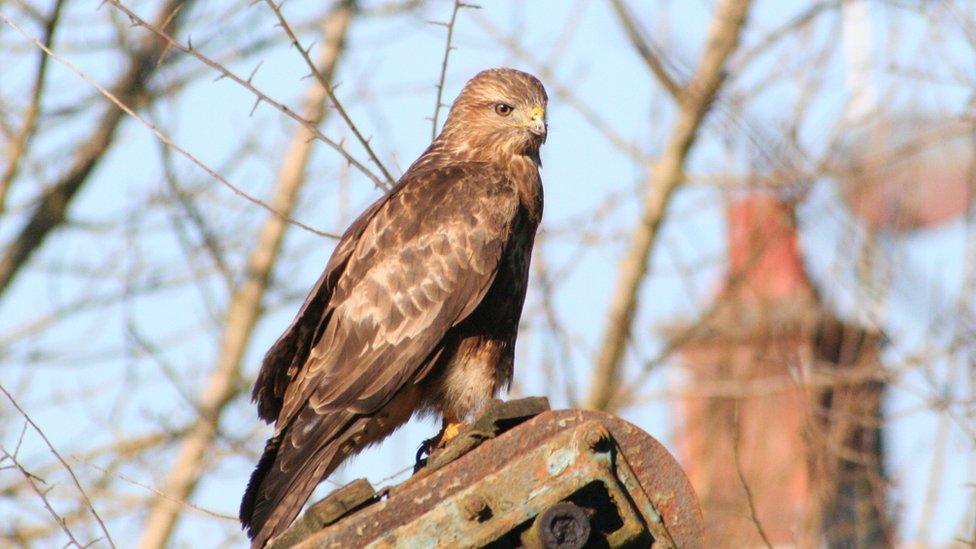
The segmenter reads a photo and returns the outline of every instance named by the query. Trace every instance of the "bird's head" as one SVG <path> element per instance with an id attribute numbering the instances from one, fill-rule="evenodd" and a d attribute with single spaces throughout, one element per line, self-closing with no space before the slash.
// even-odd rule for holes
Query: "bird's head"
<path id="1" fill-rule="evenodd" d="M 510 68 L 498 68 L 481 71 L 465 85 L 452 107 L 438 140 L 445 146 L 461 156 L 481 160 L 503 159 L 512 155 L 529 156 L 537 161 L 539 148 L 546 141 L 547 129 L 546 113 L 547 95 L 541 81 L 530 74 Z M 478 155 L 489 155 L 482 159 Z"/>

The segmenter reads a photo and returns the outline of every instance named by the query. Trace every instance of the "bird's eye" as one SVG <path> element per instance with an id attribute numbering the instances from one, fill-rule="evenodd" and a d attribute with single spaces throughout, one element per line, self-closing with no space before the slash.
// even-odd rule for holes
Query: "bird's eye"
<path id="1" fill-rule="evenodd" d="M 506 116 L 510 115 L 513 110 L 513 106 L 503 103 L 497 103 L 494 107 L 494 111 L 501 116 Z"/>

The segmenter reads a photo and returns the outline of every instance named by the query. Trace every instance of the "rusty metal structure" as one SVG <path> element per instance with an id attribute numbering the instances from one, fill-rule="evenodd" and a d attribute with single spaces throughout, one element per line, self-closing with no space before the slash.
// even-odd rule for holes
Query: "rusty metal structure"
<path id="1" fill-rule="evenodd" d="M 365 478 L 351 482 L 310 507 L 290 529 L 271 541 L 268 548 L 391 548 L 395 547 L 574 548 L 639 548 L 703 547 L 702 515 L 691 485 L 676 461 L 659 442 L 635 426 L 606 413 L 577 410 L 550 411 L 545 398 L 532 398 L 498 403 L 442 449 L 420 463 L 411 479 L 377 493 Z"/>

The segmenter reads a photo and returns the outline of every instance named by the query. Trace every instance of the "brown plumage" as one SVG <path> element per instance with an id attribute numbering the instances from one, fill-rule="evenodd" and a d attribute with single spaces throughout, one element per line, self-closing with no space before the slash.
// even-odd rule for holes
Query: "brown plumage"
<path id="1" fill-rule="evenodd" d="M 542 212 L 539 148 L 545 139 L 546 92 L 537 78 L 514 69 L 494 69 L 481 72 L 467 83 L 451 109 L 442 132 L 389 193 L 370 206 L 345 232 L 323 273 L 290 326 L 266 354 L 252 394 L 262 418 L 277 427 L 249 481 L 239 516 L 257 548 L 291 524 L 317 484 L 350 456 L 387 436 L 417 412 L 440 414 L 446 422 L 457 423 L 478 413 L 511 378 L 517 328 L 525 296 L 532 245 Z"/>

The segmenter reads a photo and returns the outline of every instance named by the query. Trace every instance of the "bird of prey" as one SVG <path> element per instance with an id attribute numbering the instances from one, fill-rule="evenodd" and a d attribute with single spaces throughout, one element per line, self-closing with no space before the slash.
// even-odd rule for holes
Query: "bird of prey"
<path id="1" fill-rule="evenodd" d="M 261 547 L 291 524 L 317 484 L 350 456 L 389 435 L 416 413 L 442 416 L 445 437 L 486 407 L 499 390 L 511 381 L 517 328 L 525 298 L 532 247 L 543 208 L 539 150 L 547 135 L 545 88 L 535 76 L 513 69 L 501 68 L 482 71 L 466 84 L 450 110 L 441 133 L 387 194 L 371 205 L 344 233 L 326 267 L 290 326 L 266 354 L 252 394 L 261 418 L 276 425 L 244 494 L 239 516 L 255 547 Z"/>

